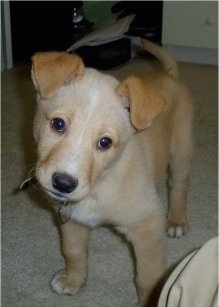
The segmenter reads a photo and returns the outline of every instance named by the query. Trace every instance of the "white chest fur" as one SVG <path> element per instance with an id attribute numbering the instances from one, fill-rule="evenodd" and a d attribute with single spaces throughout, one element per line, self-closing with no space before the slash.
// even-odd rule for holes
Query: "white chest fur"
<path id="1" fill-rule="evenodd" d="M 92 228 L 104 223 L 104 219 L 102 215 L 99 211 L 97 207 L 97 204 L 92 201 L 84 200 L 86 201 L 82 201 L 77 204 L 70 204 L 66 207 L 62 207 L 62 215 L 66 218 L 76 222 L 79 223 L 86 225 Z"/>

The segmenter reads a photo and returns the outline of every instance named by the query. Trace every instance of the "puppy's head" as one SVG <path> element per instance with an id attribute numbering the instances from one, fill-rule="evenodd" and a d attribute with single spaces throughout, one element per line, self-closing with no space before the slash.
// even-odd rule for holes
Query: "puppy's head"
<path id="1" fill-rule="evenodd" d="M 64 53 L 38 53 L 32 59 L 32 79 L 38 93 L 37 97 L 38 103 L 34 124 L 34 134 L 38 147 L 38 159 L 36 171 L 37 178 L 41 185 L 48 194 L 59 201 L 70 200 L 74 202 L 81 200 L 89 193 L 102 177 L 107 176 L 107 171 L 117 163 L 129 140 L 136 131 L 147 128 L 162 109 L 164 102 L 156 92 L 144 86 L 141 80 L 136 77 L 131 77 L 121 83 L 114 78 L 90 68 L 85 68 L 81 59 L 77 56 Z"/>

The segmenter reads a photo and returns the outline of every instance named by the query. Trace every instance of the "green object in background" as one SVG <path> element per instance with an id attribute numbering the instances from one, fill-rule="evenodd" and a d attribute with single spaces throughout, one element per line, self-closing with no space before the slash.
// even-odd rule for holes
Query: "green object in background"
<path id="1" fill-rule="evenodd" d="M 111 8 L 116 1 L 104 1 L 98 0 L 100 1 L 84 1 L 83 4 L 83 8 L 84 14 L 86 18 L 87 19 L 92 22 L 94 22 L 94 28 L 98 28 L 110 23 L 116 20 L 117 15 L 111 13 Z"/>

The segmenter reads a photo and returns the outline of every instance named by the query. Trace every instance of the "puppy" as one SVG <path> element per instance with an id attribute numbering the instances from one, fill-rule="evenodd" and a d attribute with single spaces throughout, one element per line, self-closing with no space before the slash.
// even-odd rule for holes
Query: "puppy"
<path id="1" fill-rule="evenodd" d="M 192 121 L 192 108 L 190 94 L 184 85 L 179 81 L 176 62 L 168 51 L 146 40 L 142 40 L 142 47 L 158 58 L 164 67 L 163 71 L 146 73 L 143 77 L 132 75 L 121 83 L 113 77 L 90 68 L 85 68 L 81 57 L 63 52 L 38 53 L 32 57 L 32 79 L 36 89 L 38 105 L 34 123 L 34 134 L 38 147 L 38 160 L 36 170 L 36 177 L 43 190 L 57 202 L 61 208 L 60 213 L 65 222 L 61 226 L 62 246 L 66 261 L 66 268 L 58 273 L 52 281 L 52 287 L 58 294 L 74 294 L 85 284 L 87 273 L 88 240 L 91 228 L 110 223 L 132 243 L 136 259 L 136 284 L 139 300 L 138 306 L 145 306 L 149 301 L 151 294 L 165 271 L 164 234 L 165 223 L 160 206 L 160 200 L 156 190 L 156 183 L 169 167 L 169 211 L 167 221 L 167 229 L 169 236 L 179 238 L 185 233 L 187 224 L 186 213 L 186 200 L 192 151 L 191 125 Z"/>

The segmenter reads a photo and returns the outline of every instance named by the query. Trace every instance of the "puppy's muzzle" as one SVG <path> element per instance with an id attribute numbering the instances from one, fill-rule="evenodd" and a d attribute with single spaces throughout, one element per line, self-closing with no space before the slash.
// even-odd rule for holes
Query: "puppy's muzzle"
<path id="1" fill-rule="evenodd" d="M 78 179 L 77 179 L 66 173 L 63 173 L 57 172 L 53 174 L 52 179 L 52 184 L 54 189 L 62 193 L 66 193 L 66 194 L 70 193 L 75 190 L 78 185 Z"/>

